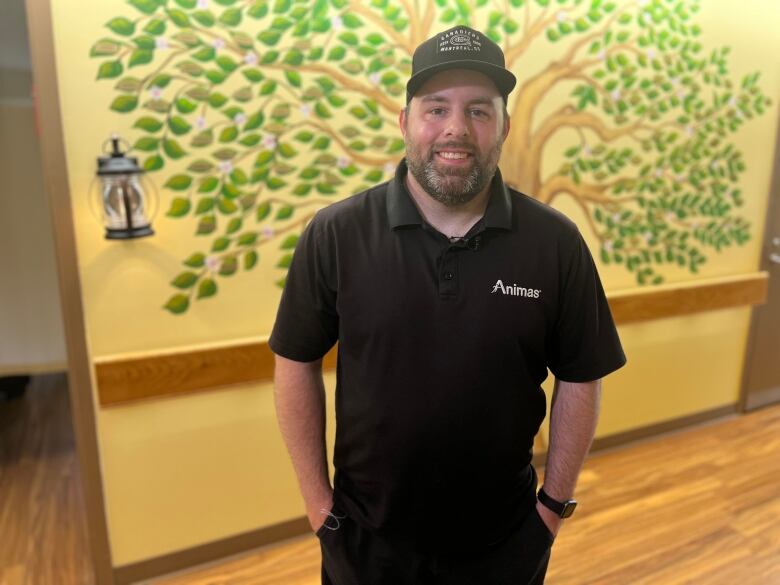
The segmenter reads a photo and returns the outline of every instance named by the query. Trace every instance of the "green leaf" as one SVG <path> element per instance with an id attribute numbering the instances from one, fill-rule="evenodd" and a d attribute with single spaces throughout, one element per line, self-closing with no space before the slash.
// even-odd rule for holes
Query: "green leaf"
<path id="1" fill-rule="evenodd" d="M 153 151 L 157 149 L 159 145 L 159 139 L 152 137 L 141 137 L 134 143 L 133 148 L 139 150 L 148 152 Z"/>
<path id="2" fill-rule="evenodd" d="M 121 49 L 121 45 L 112 39 L 106 38 L 98 41 L 93 45 L 90 51 L 90 57 L 110 56 L 116 54 Z"/>
<path id="3" fill-rule="evenodd" d="M 248 9 L 248 15 L 256 19 L 260 19 L 266 16 L 268 12 L 268 5 L 266 0 L 258 0 Z"/>
<path id="4" fill-rule="evenodd" d="M 299 131 L 294 137 L 294 139 L 304 143 L 308 143 L 313 139 L 314 135 L 311 131 Z"/>
<path id="5" fill-rule="evenodd" d="M 199 199 L 195 212 L 196 216 L 197 215 L 210 211 L 214 208 L 215 202 L 212 197 L 203 197 Z"/>
<path id="6" fill-rule="evenodd" d="M 304 59 L 304 56 L 302 52 L 296 49 L 293 49 L 287 52 L 283 60 L 284 64 L 294 67 L 298 66 L 302 64 Z"/>
<path id="7" fill-rule="evenodd" d="M 178 174 L 169 178 L 167 182 L 163 186 L 178 191 L 186 190 L 190 186 L 192 182 L 192 178 L 188 175 L 184 174 Z M 187 210 L 189 210 L 189 200 L 188 205 Z"/>
<path id="8" fill-rule="evenodd" d="M 186 98 L 181 97 L 176 100 L 175 105 L 178 111 L 182 113 L 191 113 L 197 108 L 197 104 Z"/>
<path id="9" fill-rule="evenodd" d="M 222 187 L 221 192 L 226 198 L 230 199 L 234 199 L 240 196 L 241 194 L 240 190 L 234 185 L 230 183 L 224 183 Z"/>
<path id="10" fill-rule="evenodd" d="M 346 54 L 346 49 L 342 46 L 335 46 L 328 52 L 327 59 L 331 61 L 337 61 L 343 59 Z"/>
<path id="11" fill-rule="evenodd" d="M 131 53 L 128 63 L 128 68 L 149 63 L 153 60 L 154 53 L 153 50 L 145 49 L 137 49 Z"/>
<path id="12" fill-rule="evenodd" d="M 129 3 L 142 13 L 149 15 L 155 12 L 158 7 L 158 3 L 154 0 L 129 0 Z"/>
<path id="13" fill-rule="evenodd" d="M 206 72 L 206 78 L 214 84 L 220 84 L 226 79 L 226 75 L 222 72 L 216 69 L 213 69 Z"/>
<path id="14" fill-rule="evenodd" d="M 323 103 L 319 102 L 315 105 L 314 110 L 316 115 L 320 118 L 326 119 L 332 117 L 330 110 Z"/>
<path id="15" fill-rule="evenodd" d="M 179 116 L 174 116 L 170 118 L 168 123 L 169 127 L 174 134 L 179 135 L 185 134 L 190 131 L 191 125 L 183 118 Z"/>
<path id="16" fill-rule="evenodd" d="M 131 36 L 135 31 L 135 24 L 129 19 L 122 17 L 116 17 L 107 22 L 106 26 L 115 33 L 124 36 Z"/>
<path id="17" fill-rule="evenodd" d="M 257 35 L 258 40 L 268 46 L 272 46 L 276 45 L 281 37 L 281 32 L 274 30 L 264 30 Z"/>
<path id="18" fill-rule="evenodd" d="M 234 27 L 240 25 L 242 18 L 242 14 L 241 9 L 237 8 L 229 8 L 222 13 L 219 18 L 220 22 L 228 26 Z"/>
<path id="19" fill-rule="evenodd" d="M 181 28 L 186 28 L 190 26 L 189 18 L 184 11 L 177 9 L 168 10 L 168 15 L 172 22 L 177 26 Z"/>
<path id="20" fill-rule="evenodd" d="M 209 278 L 204 278 L 200 283 L 198 287 L 197 296 L 198 299 L 205 298 L 213 296 L 217 293 L 218 288 L 216 283 L 213 279 Z"/>
<path id="21" fill-rule="evenodd" d="M 183 198 L 174 198 L 171 203 L 171 205 L 167 214 L 170 217 L 181 217 L 187 214 L 191 208 L 191 204 L 189 199 Z"/>
<path id="22" fill-rule="evenodd" d="M 233 158 L 237 153 L 237 151 L 231 148 L 223 148 L 214 152 L 213 155 L 216 158 L 220 160 L 229 160 Z"/>
<path id="23" fill-rule="evenodd" d="M 219 108 L 228 102 L 228 98 L 222 94 L 218 92 L 214 92 L 209 96 L 208 101 L 209 105 L 215 108 Z"/>
<path id="24" fill-rule="evenodd" d="M 293 258 L 293 254 L 289 253 L 281 257 L 277 265 L 278 268 L 288 268 L 291 264 Z"/>
<path id="25" fill-rule="evenodd" d="M 250 131 L 255 129 L 259 127 L 263 124 L 264 120 L 264 115 L 262 111 L 258 111 L 247 119 L 247 121 L 244 126 L 244 131 Z"/>
<path id="26" fill-rule="evenodd" d="M 270 214 L 271 208 L 271 204 L 267 202 L 264 202 L 257 207 L 256 212 L 256 220 L 259 222 L 266 218 Z"/>
<path id="27" fill-rule="evenodd" d="M 253 245 L 257 241 L 258 235 L 256 232 L 246 232 L 239 237 L 236 244 L 243 246 Z"/>
<path id="28" fill-rule="evenodd" d="M 205 46 L 192 53 L 192 57 L 202 62 L 206 62 L 214 59 L 216 52 L 214 47 L 210 46 Z"/>
<path id="29" fill-rule="evenodd" d="M 133 127 L 142 129 L 146 131 L 151 133 L 156 132 L 162 128 L 163 124 L 164 123 L 155 118 L 146 116 L 140 118 L 134 123 Z"/>
<path id="30" fill-rule="evenodd" d="M 270 79 L 265 81 L 262 85 L 260 89 L 260 95 L 269 95 L 274 92 L 277 86 L 277 82 Z"/>
<path id="31" fill-rule="evenodd" d="M 122 74 L 124 68 L 120 61 L 116 60 L 117 61 L 106 61 L 101 64 L 98 70 L 97 79 L 115 78 Z"/>
<path id="32" fill-rule="evenodd" d="M 115 98 L 110 105 L 110 109 L 118 112 L 125 113 L 129 112 L 136 108 L 137 104 L 137 100 L 136 96 L 132 95 L 120 95 Z"/>
<path id="33" fill-rule="evenodd" d="M 240 217 L 235 218 L 231 219 L 226 228 L 226 234 L 232 234 L 241 229 L 243 221 Z"/>
<path id="34" fill-rule="evenodd" d="M 115 89 L 125 92 L 135 92 L 140 90 L 142 83 L 140 79 L 133 77 L 129 76 L 123 78 L 115 85 Z"/>
<path id="35" fill-rule="evenodd" d="M 144 170 L 148 171 L 152 171 L 160 169 L 164 166 L 164 162 L 163 158 L 159 155 L 154 155 L 149 157 L 144 161 L 143 166 Z"/>
<path id="36" fill-rule="evenodd" d="M 294 249 L 296 246 L 300 238 L 301 237 L 297 235 L 293 234 L 288 236 L 281 244 L 280 249 Z"/>
<path id="37" fill-rule="evenodd" d="M 237 64 L 234 60 L 229 57 L 225 55 L 221 55 L 214 60 L 220 68 L 227 73 L 229 73 L 235 70 L 237 66 Z"/>
<path id="38" fill-rule="evenodd" d="M 354 46 L 358 45 L 359 40 L 356 34 L 351 32 L 344 32 L 338 36 L 339 40 L 340 40 L 347 45 Z"/>
<path id="39" fill-rule="evenodd" d="M 256 83 L 262 80 L 264 77 L 263 73 L 257 68 L 249 68 L 242 70 L 242 73 L 246 78 L 249 81 Z"/>
<path id="40" fill-rule="evenodd" d="M 223 236 L 218 238 L 214 241 L 212 247 L 212 252 L 218 252 L 223 251 L 229 247 L 231 239 Z"/>
<path id="41" fill-rule="evenodd" d="M 219 137 L 219 141 L 224 143 L 233 141 L 238 135 L 238 129 L 234 126 L 230 126 L 223 129 L 220 133 Z"/>
<path id="42" fill-rule="evenodd" d="M 283 157 L 288 158 L 294 157 L 298 152 L 290 145 L 286 143 L 281 143 L 278 148 L 278 151 Z"/>
<path id="43" fill-rule="evenodd" d="M 284 220 L 290 218 L 293 214 L 294 210 L 293 206 L 285 205 L 278 210 L 275 219 L 278 220 Z"/>
<path id="44" fill-rule="evenodd" d="M 202 180 L 198 189 L 199 192 L 209 192 L 213 191 L 217 187 L 219 183 L 219 179 L 213 176 L 209 176 Z"/>
<path id="45" fill-rule="evenodd" d="M 185 271 L 176 276 L 171 283 L 174 286 L 181 289 L 187 289 L 193 286 L 197 282 L 198 278 L 197 274 L 191 271 Z"/>
<path id="46" fill-rule="evenodd" d="M 302 83 L 302 78 L 300 74 L 296 71 L 290 70 L 285 70 L 284 74 L 289 83 L 294 87 L 301 87 Z"/>
<path id="47" fill-rule="evenodd" d="M 284 13 L 289 11 L 291 4 L 291 0 L 276 0 L 274 4 L 273 11 L 278 14 Z"/>
<path id="48" fill-rule="evenodd" d="M 201 267 L 205 265 L 205 255 L 201 253 L 194 253 L 182 262 L 189 267 L 197 268 Z"/>
<path id="49" fill-rule="evenodd" d="M 229 276 L 233 275 L 236 271 L 238 267 L 238 262 L 235 256 L 227 256 L 222 262 L 220 266 L 219 274 L 223 276 Z"/>
<path id="50" fill-rule="evenodd" d="M 266 179 L 266 184 L 270 190 L 277 190 L 288 185 L 285 181 L 276 177 L 270 177 Z"/>
<path id="51" fill-rule="evenodd" d="M 253 268 L 257 263 L 258 259 L 258 255 L 256 251 L 250 249 L 244 256 L 244 269 L 249 270 Z"/>
<path id="52" fill-rule="evenodd" d="M 166 154 L 172 159 L 176 159 L 180 158 L 186 154 L 186 153 L 177 141 L 170 139 L 165 139 L 162 143 L 163 149 Z"/>
<path id="53" fill-rule="evenodd" d="M 179 314 L 184 313 L 188 309 L 189 303 L 189 297 L 184 294 L 176 294 L 169 299 L 164 308 L 174 314 Z"/>
<path id="54" fill-rule="evenodd" d="M 215 18 L 212 12 L 207 10 L 200 10 L 192 13 L 192 18 L 202 25 L 208 27 L 212 27 L 215 23 Z"/>

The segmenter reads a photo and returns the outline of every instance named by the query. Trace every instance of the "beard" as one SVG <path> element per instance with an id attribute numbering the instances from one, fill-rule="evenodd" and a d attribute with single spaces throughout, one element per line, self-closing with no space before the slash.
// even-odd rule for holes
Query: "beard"
<path id="1" fill-rule="evenodd" d="M 453 141 L 434 145 L 426 152 L 417 144 L 409 140 L 408 135 L 405 141 L 407 167 L 420 185 L 433 199 L 449 207 L 459 206 L 472 200 L 485 188 L 492 179 L 496 171 L 503 143 L 500 139 L 483 155 L 472 144 Z M 435 159 L 435 152 L 447 148 L 463 149 L 469 151 L 472 164 L 468 167 L 460 168 L 438 165 Z"/>

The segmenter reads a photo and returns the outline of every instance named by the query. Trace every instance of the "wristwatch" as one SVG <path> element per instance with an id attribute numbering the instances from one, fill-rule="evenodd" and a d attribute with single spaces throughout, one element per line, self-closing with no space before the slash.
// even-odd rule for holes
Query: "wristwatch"
<path id="1" fill-rule="evenodd" d="M 547 508 L 554 512 L 562 519 L 569 518 L 574 512 L 577 505 L 577 500 L 571 499 L 561 502 L 554 499 L 550 496 L 541 488 L 538 493 L 538 500 Z"/>

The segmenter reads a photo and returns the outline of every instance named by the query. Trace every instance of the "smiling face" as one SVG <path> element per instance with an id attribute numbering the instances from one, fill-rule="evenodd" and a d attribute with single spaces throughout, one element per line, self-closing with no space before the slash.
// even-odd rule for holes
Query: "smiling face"
<path id="1" fill-rule="evenodd" d="M 503 142 L 508 132 L 509 124 L 501 95 L 490 78 L 474 70 L 457 69 L 444 71 L 430 78 L 416 93 L 405 110 L 401 111 L 400 124 L 406 147 L 406 160 L 411 175 L 432 198 L 450 207 L 465 204 L 485 191 L 496 170 Z"/>

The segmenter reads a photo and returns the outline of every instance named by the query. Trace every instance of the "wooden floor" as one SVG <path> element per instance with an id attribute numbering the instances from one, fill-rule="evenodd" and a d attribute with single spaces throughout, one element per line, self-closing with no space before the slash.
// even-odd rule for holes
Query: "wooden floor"
<path id="1" fill-rule="evenodd" d="M 547 585 L 780 585 L 780 405 L 757 412 L 591 456 L 587 463 L 577 492 L 582 505 L 561 532 L 555 545 Z M 23 399 L 0 404 L 0 585 L 90 585 L 82 504 L 64 376 L 37 377 Z M 306 536 L 187 572 L 155 580 L 153 585 L 319 585 L 319 550 L 314 536 Z"/>
<path id="2" fill-rule="evenodd" d="M 84 515 L 65 375 L 35 376 L 23 398 L 0 403 L 0 585 L 90 585 L 92 581 L 88 558 Z"/>
<path id="3" fill-rule="evenodd" d="M 760 411 L 607 452 L 594 454 L 587 462 L 577 493 L 582 505 L 561 532 L 554 547 L 546 585 L 780 585 L 780 405 Z M 195 570 L 155 580 L 153 585 L 319 585 L 319 550 L 315 537 L 307 536 Z"/>

